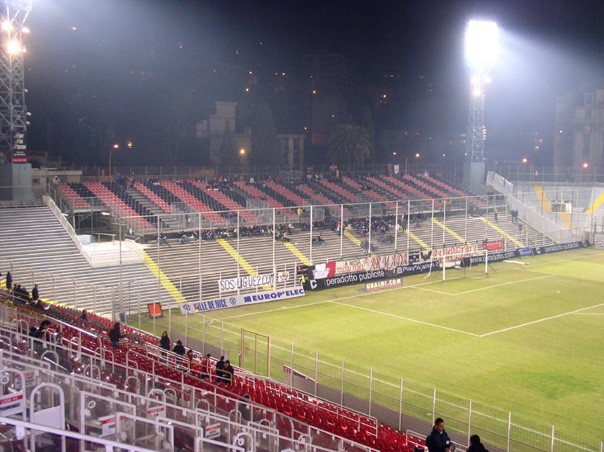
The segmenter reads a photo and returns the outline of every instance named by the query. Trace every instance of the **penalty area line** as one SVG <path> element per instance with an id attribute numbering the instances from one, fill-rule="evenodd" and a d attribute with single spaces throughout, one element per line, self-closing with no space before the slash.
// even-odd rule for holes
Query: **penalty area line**
<path id="1" fill-rule="evenodd" d="M 394 318 L 408 321 L 442 329 L 475 337 L 480 337 L 480 335 L 473 333 L 449 327 L 428 322 L 385 312 L 371 309 L 347 303 L 344 303 L 333 301 L 329 303 L 345 306 L 370 312 L 375 314 L 388 316 Z"/>
<path id="2" fill-rule="evenodd" d="M 496 334 L 520 328 L 527 326 L 554 319 L 573 314 L 579 314 L 583 311 L 599 307 L 604 305 L 604 302 L 599 304 L 595 305 L 555 315 L 529 322 L 518 325 L 487 333 L 477 336 L 480 337 L 485 337 Z"/>

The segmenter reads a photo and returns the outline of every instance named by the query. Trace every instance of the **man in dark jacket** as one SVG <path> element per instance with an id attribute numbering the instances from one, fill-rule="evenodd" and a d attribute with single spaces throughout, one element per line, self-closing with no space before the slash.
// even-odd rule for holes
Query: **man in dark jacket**
<path id="1" fill-rule="evenodd" d="M 452 452 L 455 448 L 453 444 L 452 444 L 444 427 L 444 422 L 442 418 L 436 418 L 434 426 L 432 432 L 427 436 L 426 440 L 426 444 L 429 452 Z"/>

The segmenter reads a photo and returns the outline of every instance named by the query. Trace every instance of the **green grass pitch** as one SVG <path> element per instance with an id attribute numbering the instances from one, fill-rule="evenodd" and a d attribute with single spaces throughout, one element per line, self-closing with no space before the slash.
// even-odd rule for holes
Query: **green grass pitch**
<path id="1" fill-rule="evenodd" d="M 403 287 L 366 292 L 356 285 L 311 293 L 302 298 L 209 312 L 206 318 L 223 321 L 232 357 L 237 356 L 241 327 L 270 336 L 273 346 L 281 345 L 285 362 L 293 342 L 296 351 L 312 357 L 316 351 L 321 358 L 340 365 L 343 359 L 347 368 L 368 371 L 373 367 L 374 374 L 399 382 L 399 377 L 498 408 L 597 441 L 604 441 L 602 430 L 593 426 L 604 417 L 604 252 L 592 248 L 525 258 L 526 266 L 503 262 L 490 265 L 488 276 L 483 265 L 461 270 L 447 270 L 447 280 L 442 282 L 442 272 L 405 277 Z M 171 316 L 156 320 L 156 331 L 170 326 L 172 331 L 184 332 L 184 318 L 175 309 Z M 200 337 L 201 315 L 190 316 L 187 328 L 190 337 Z M 154 322 L 146 320 L 141 326 L 152 331 Z M 279 378 L 278 369 L 273 371 L 273 376 Z"/>

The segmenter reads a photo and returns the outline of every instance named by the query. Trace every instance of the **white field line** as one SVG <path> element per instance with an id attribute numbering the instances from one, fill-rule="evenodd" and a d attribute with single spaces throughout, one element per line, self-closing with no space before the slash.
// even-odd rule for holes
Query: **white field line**
<path id="1" fill-rule="evenodd" d="M 349 307 L 366 311 L 373 313 L 387 316 L 412 322 L 430 326 L 447 330 L 476 337 L 480 337 L 480 335 L 473 333 L 449 327 L 419 320 L 384 312 L 371 309 L 359 306 L 343 303 L 332 301 L 331 303 Z"/>
<path id="2" fill-rule="evenodd" d="M 450 295 L 455 296 L 464 295 L 470 293 L 494 288 L 504 286 L 525 282 L 529 281 L 533 281 L 541 279 L 548 278 L 552 277 L 557 275 L 549 274 L 550 275 L 545 275 L 526 279 L 511 281 L 503 283 L 488 286 L 480 288 L 468 290 L 452 294 Z"/>
<path id="3" fill-rule="evenodd" d="M 603 316 L 604 314 L 604 313 L 589 313 L 577 312 L 572 314 L 579 315 L 590 315 Z"/>
<path id="4" fill-rule="evenodd" d="M 288 307 L 281 307 L 272 309 L 268 309 L 256 312 L 249 313 L 225 317 L 216 320 L 221 321 L 238 318 L 263 314 L 282 310 L 303 308 L 313 306 L 341 301 L 373 295 L 375 295 L 375 292 L 365 292 L 345 297 L 331 299 Z M 380 293 L 403 290 L 421 288 L 420 286 L 428 285 L 443 282 L 440 280 L 425 282 L 414 285 L 394 287 L 380 290 Z M 443 292 L 441 294 L 450 295 L 449 293 Z M 455 279 L 464 278 L 462 276 L 454 278 Z"/>
<path id="5" fill-rule="evenodd" d="M 604 302 L 599 304 L 575 310 L 544 318 L 514 326 L 491 332 L 480 335 L 477 337 L 486 337 L 491 335 L 500 333 L 523 327 L 531 325 L 545 321 L 553 319 L 558 318 L 572 314 L 576 314 L 586 310 L 591 309 L 602 306 L 604 306 Z"/>

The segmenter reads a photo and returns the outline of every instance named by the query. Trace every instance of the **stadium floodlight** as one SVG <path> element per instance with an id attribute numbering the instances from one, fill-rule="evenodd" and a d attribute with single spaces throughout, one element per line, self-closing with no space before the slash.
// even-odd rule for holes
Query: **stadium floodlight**
<path id="1" fill-rule="evenodd" d="M 496 22 L 487 21 L 471 20 L 467 25 L 465 37 L 465 61 L 471 73 L 485 75 L 493 66 L 497 56 L 499 31 Z"/>
<path id="2" fill-rule="evenodd" d="M 484 113 L 485 87 L 491 80 L 489 73 L 495 63 L 497 55 L 499 32 L 497 24 L 491 21 L 470 20 L 467 25 L 465 36 L 465 50 L 464 59 L 470 75 L 470 105 L 468 125 L 468 152 L 471 156 L 471 162 L 484 164 L 484 142 L 486 134 L 484 123 Z M 475 175 L 470 175 L 469 179 L 478 180 L 483 179 L 484 168 L 473 165 Z"/>

